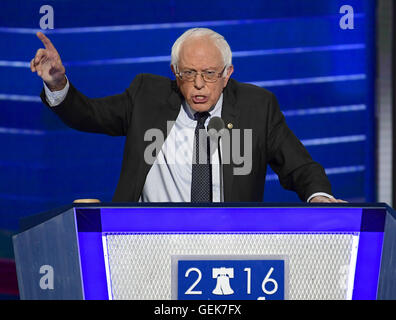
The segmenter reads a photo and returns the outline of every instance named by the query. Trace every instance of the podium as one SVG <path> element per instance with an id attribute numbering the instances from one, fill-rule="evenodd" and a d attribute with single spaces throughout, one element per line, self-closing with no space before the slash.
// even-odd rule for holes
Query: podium
<path id="1" fill-rule="evenodd" d="M 396 299 L 396 214 L 387 204 L 314 204 L 275 205 L 260 203 L 239 203 L 200 205 L 171 203 L 165 204 L 109 203 L 105 204 L 75 204 L 26 218 L 21 223 L 21 232 L 13 237 L 18 283 L 21 299 L 162 299 L 270 299 L 276 296 L 274 292 L 282 289 L 281 299 L 315 300 L 328 299 L 346 300 Z M 282 261 L 282 273 L 276 274 L 273 267 L 264 272 L 261 266 Z M 210 285 L 217 290 L 208 291 Z M 254 293 L 254 285 L 260 293 Z M 188 269 L 181 270 L 185 263 Z M 256 271 L 261 272 L 259 280 Z"/>

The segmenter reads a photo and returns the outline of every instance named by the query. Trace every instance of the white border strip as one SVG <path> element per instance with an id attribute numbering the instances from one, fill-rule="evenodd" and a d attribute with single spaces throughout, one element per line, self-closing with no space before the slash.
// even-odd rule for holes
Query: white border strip
<path id="1" fill-rule="evenodd" d="M 352 74 L 350 75 L 340 75 L 330 76 L 312 77 L 304 78 L 286 79 L 272 80 L 264 81 L 248 82 L 248 83 L 261 87 L 286 86 L 289 85 L 297 85 L 315 83 L 321 83 L 334 82 L 347 81 L 366 80 L 366 74 Z"/>
<path id="2" fill-rule="evenodd" d="M 360 50 L 365 49 L 365 44 L 358 43 L 354 44 L 337 45 L 302 47 L 280 48 L 253 50 L 237 51 L 232 53 L 233 58 L 241 58 L 259 56 L 277 55 L 284 54 L 296 54 L 318 52 L 325 52 L 349 50 Z M 165 62 L 170 62 L 171 58 L 170 54 L 165 56 L 146 56 L 136 57 L 114 58 L 79 61 L 65 61 L 62 63 L 66 66 L 87 66 L 100 65 L 131 64 Z M 30 68 L 30 62 L 6 60 L 0 60 L 0 67 Z"/>
<path id="3" fill-rule="evenodd" d="M 325 172 L 327 175 L 342 174 L 361 172 L 365 171 L 365 166 L 361 165 L 357 165 L 355 166 L 345 166 L 341 167 L 325 168 Z M 267 182 L 272 181 L 277 181 L 279 180 L 278 176 L 274 173 L 272 174 L 267 174 L 265 181 Z"/>
<path id="4" fill-rule="evenodd" d="M 365 141 L 366 139 L 366 135 L 352 135 L 348 136 L 330 137 L 321 138 L 307 139 L 301 140 L 305 147 L 306 146 L 326 145 L 331 144 L 345 143 L 358 142 Z"/>
<path id="5" fill-rule="evenodd" d="M 349 266 L 348 279 L 346 296 L 346 300 L 352 300 L 353 294 L 355 275 L 356 266 L 360 235 L 361 234 L 357 234 L 353 236 L 351 252 L 351 258 Z"/>
<path id="6" fill-rule="evenodd" d="M 42 102 L 41 98 L 38 96 L 25 95 L 15 94 L 1 94 L 0 92 L 0 100 L 8 100 L 17 101 L 36 102 Z"/>
<path id="7" fill-rule="evenodd" d="M 197 21 L 183 22 L 175 22 L 153 23 L 144 24 L 126 25 L 104 26 L 74 27 L 59 28 L 51 30 L 46 30 L 46 34 L 51 34 L 60 33 L 64 34 L 79 33 L 102 32 L 136 31 L 145 30 L 153 30 L 164 29 L 181 28 L 206 27 L 240 25 L 251 24 L 258 24 L 289 20 L 306 20 L 308 17 L 287 17 L 285 18 L 274 18 L 252 19 L 226 20 Z M 37 32 L 42 30 L 38 28 L 0 27 L 0 32 L 5 33 L 35 34 Z M 309 19 L 339 19 L 339 15 L 335 15 L 317 16 L 310 16 Z M 365 18 L 365 13 L 355 13 L 353 18 L 358 19 Z"/>
<path id="8" fill-rule="evenodd" d="M 108 249 L 107 244 L 107 238 L 106 234 L 102 234 L 102 241 L 104 257 L 105 266 L 106 274 L 107 288 L 108 292 L 108 296 L 109 300 L 113 300 L 112 288 L 111 277 L 109 261 Z"/>
<path id="9" fill-rule="evenodd" d="M 331 114 L 335 113 L 346 112 L 365 111 L 367 108 L 365 104 L 360 104 L 356 105 L 349 105 L 335 106 L 317 107 L 313 108 L 297 109 L 286 110 L 282 112 L 286 117 L 297 116 L 315 115 L 320 114 Z"/>

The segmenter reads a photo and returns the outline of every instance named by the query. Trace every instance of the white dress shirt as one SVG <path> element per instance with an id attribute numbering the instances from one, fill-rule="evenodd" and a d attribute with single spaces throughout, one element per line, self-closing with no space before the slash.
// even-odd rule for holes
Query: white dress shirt
<path id="1" fill-rule="evenodd" d="M 183 102 L 182 106 L 174 124 L 146 178 L 140 201 L 145 202 L 191 202 L 191 197 L 192 164 L 195 130 L 197 122 L 194 118 L 195 113 L 187 103 Z M 217 143 L 210 143 L 210 147 L 212 170 L 212 186 L 213 202 L 220 202 L 220 180 L 219 161 L 217 147 Z M 210 116 L 205 120 L 205 129 L 213 116 L 221 117 L 223 96 L 221 95 L 216 105 L 209 110 Z"/>

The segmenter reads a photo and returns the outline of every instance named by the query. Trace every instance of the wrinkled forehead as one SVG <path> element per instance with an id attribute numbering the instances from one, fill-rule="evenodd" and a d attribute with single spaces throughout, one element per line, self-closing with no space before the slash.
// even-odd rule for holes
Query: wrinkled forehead
<path id="1" fill-rule="evenodd" d="M 194 37 L 183 41 L 185 42 L 181 45 L 179 57 L 179 67 L 198 68 L 218 68 L 223 66 L 223 58 L 221 52 L 212 39 L 208 37 Z"/>

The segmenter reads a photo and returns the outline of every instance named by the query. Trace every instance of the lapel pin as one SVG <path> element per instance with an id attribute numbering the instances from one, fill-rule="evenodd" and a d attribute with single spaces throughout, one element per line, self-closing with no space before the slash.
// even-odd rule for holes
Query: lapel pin
<path id="1" fill-rule="evenodd" d="M 233 128 L 233 124 L 232 123 L 228 123 L 227 127 L 229 128 L 227 129 L 232 129 Z"/>

